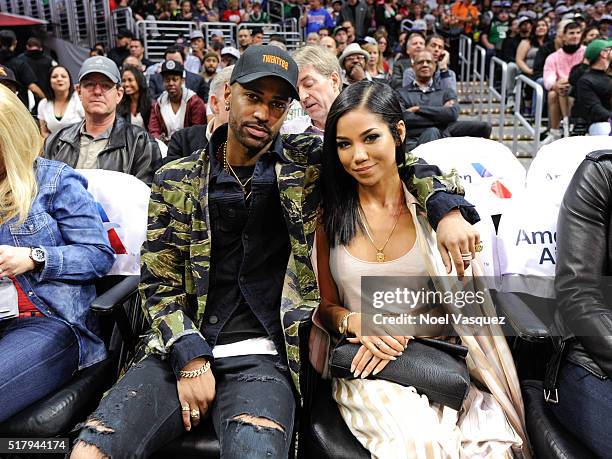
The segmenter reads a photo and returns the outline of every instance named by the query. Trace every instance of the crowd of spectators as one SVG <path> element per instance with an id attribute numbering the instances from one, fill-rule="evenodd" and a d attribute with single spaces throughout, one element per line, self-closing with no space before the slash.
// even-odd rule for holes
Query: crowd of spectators
<path id="1" fill-rule="evenodd" d="M 430 90 L 447 92 L 455 105 L 453 112 L 459 113 L 457 86 L 457 48 L 459 35 L 465 34 L 486 49 L 487 64 L 494 55 L 508 63 L 508 101 L 511 107 L 516 97 L 521 97 L 523 114 L 530 115 L 536 97 L 528 86 L 522 95 L 514 95 L 514 77 L 520 73 L 541 84 L 546 93 L 544 109 L 550 126 L 544 144 L 568 135 L 574 124 L 585 123 L 587 130 L 592 124 L 605 123 L 612 107 L 606 96 L 610 86 L 609 72 L 604 69 L 595 95 L 578 89 L 579 79 L 591 80 L 595 72 L 584 50 L 596 39 L 594 49 L 608 55 L 608 39 L 612 22 L 612 1 L 589 4 L 567 0 L 550 3 L 537 0 L 477 2 L 458 0 L 454 2 L 398 0 L 375 2 L 371 0 L 322 1 L 284 0 L 284 15 L 299 20 L 305 44 L 325 47 L 337 56 L 343 86 L 365 79 L 383 81 L 406 94 L 416 91 L 428 92 L 417 83 L 415 57 L 424 50 L 430 51 L 433 62 Z M 201 112 L 211 117 L 208 88 L 217 71 L 234 64 L 247 47 L 263 43 L 263 30 L 255 24 L 265 25 L 269 20 L 267 10 L 276 6 L 249 0 L 199 1 L 132 0 L 119 2 L 110 8 L 130 6 L 135 19 L 246 23 L 250 24 L 237 30 L 234 42 L 215 29 L 207 38 L 198 29 L 186 37 L 177 36 L 177 44 L 164 51 L 163 60 L 181 69 L 180 84 L 186 89 L 173 94 L 181 103 L 169 103 L 168 95 L 175 93 L 169 68 L 161 72 L 163 62 L 154 62 L 146 57 L 143 39 L 124 29 L 118 32 L 112 47 L 106 50 L 103 44 L 97 44 L 89 55 L 108 56 L 124 74 L 125 96 L 119 106 L 120 115 L 167 143 L 174 130 L 208 122 Z M 41 40 L 35 37 L 28 39 L 24 54 L 16 54 L 16 35 L 9 30 L 0 31 L 0 63 L 12 71 L 21 88 L 18 95 L 26 104 L 28 90 L 37 101 L 33 111 L 38 117 L 45 136 L 83 117 L 83 110 L 69 73 L 62 67 L 50 72 L 57 64 L 44 52 Z M 456 121 L 443 117 L 435 120 L 444 135 L 452 135 L 447 127 Z M 271 35 L 268 42 L 285 48 L 282 35 Z M 604 124 L 598 124 L 590 133 L 607 133 Z M 587 109 L 576 97 L 587 96 Z M 475 131 L 487 136 L 485 126 Z M 405 109 L 416 110 L 408 104 Z"/>

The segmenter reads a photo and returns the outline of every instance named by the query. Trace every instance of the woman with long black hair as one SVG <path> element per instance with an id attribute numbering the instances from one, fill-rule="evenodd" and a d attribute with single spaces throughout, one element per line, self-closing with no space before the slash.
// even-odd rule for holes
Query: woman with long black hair
<path id="1" fill-rule="evenodd" d="M 520 390 L 510 351 L 499 330 L 488 329 L 485 336 L 469 336 L 454 327 L 469 351 L 467 362 L 472 378 L 480 381 L 482 390 L 472 384 L 460 411 L 430 400 L 416 389 L 374 378 L 392 360 L 398 359 L 411 344 L 412 336 L 397 330 L 366 337 L 368 316 L 362 312 L 362 282 L 365 276 L 401 276 L 413 283 L 412 288 L 430 290 L 428 279 L 443 278 L 447 275 L 436 247 L 435 236 L 406 185 L 413 179 L 407 167 L 404 142 L 406 129 L 399 100 L 392 89 L 384 83 L 363 81 L 349 86 L 336 99 L 328 115 L 324 138 L 322 219 L 317 231 L 317 264 L 321 303 L 313 319 L 332 336 L 346 335 L 349 342 L 361 344 L 352 362 L 353 378 L 333 378 L 332 394 L 349 429 L 373 457 L 398 458 L 474 458 L 510 458 L 515 453 L 528 455 Z M 419 329 L 419 336 L 435 336 L 445 340 L 449 332 L 448 326 L 436 325 Z M 479 247 L 478 237 L 472 237 L 460 250 L 470 261 Z M 430 315 L 445 313 L 437 308 Z"/>
<path id="2" fill-rule="evenodd" d="M 117 108 L 117 113 L 132 124 L 147 129 L 151 111 L 151 100 L 146 80 L 142 72 L 134 66 L 127 65 L 123 68 L 122 75 L 122 85 L 124 89 L 124 96 Z"/>

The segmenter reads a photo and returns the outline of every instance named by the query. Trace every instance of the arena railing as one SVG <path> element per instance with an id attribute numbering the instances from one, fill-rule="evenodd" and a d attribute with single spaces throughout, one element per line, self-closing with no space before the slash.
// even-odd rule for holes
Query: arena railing
<path id="1" fill-rule="evenodd" d="M 495 97 L 499 98 L 500 103 L 499 124 L 499 132 L 498 137 L 499 141 L 503 141 L 503 134 L 505 126 L 505 115 L 507 92 L 508 67 L 507 63 L 497 57 L 492 57 L 490 64 L 488 84 L 488 123 L 492 124 L 493 98 Z M 500 92 L 498 92 L 495 86 L 495 70 L 498 65 L 501 69 L 501 85 Z"/>
<path id="2" fill-rule="evenodd" d="M 544 91 L 541 85 L 524 75 L 519 75 L 516 79 L 515 93 L 516 97 L 514 110 L 513 141 L 512 151 L 516 155 L 518 146 L 517 132 L 519 123 L 532 135 L 534 139 L 532 149 L 533 157 L 538 153 L 540 142 L 540 137 L 542 122 L 542 116 L 544 97 Z M 523 102 L 523 85 L 531 87 L 535 92 L 536 99 L 535 106 L 531 108 L 535 113 L 535 117 L 533 126 L 521 113 L 521 109 Z"/>
<path id="3" fill-rule="evenodd" d="M 267 5 L 267 10 L 269 18 L 273 21 L 277 23 L 283 23 L 285 20 L 284 8 L 284 4 L 282 0 L 268 0 Z"/>
<path id="4" fill-rule="evenodd" d="M 486 52 L 484 48 L 478 45 L 475 45 L 474 50 L 472 63 L 473 67 L 472 82 L 471 92 L 470 90 L 472 105 L 472 113 L 474 113 L 476 101 L 474 96 L 476 92 L 476 85 L 478 82 L 479 90 L 479 112 L 478 114 L 479 120 L 482 120 L 483 112 L 484 87 Z"/>
<path id="5" fill-rule="evenodd" d="M 268 42 L 271 35 L 279 33 L 283 31 L 283 27 L 279 24 L 265 23 L 266 24 L 256 23 L 239 23 L 236 29 L 236 42 L 237 40 L 237 34 L 240 29 L 245 28 L 253 29 L 254 28 L 258 28 L 262 29 L 263 34 L 264 38 L 264 42 Z"/>
<path id="6" fill-rule="evenodd" d="M 471 65 L 472 49 L 472 40 L 468 37 L 461 34 L 459 42 L 459 48 L 460 76 L 461 82 L 460 82 L 462 91 L 465 95 L 469 90 Z"/>
<path id="7" fill-rule="evenodd" d="M 123 8 L 118 8 L 111 12 L 110 31 L 112 37 L 116 37 L 118 31 L 124 29 L 130 30 L 133 34 L 137 34 L 137 27 L 134 18 L 132 10 L 130 7 L 125 7 Z"/>
<path id="8" fill-rule="evenodd" d="M 90 15 L 89 20 L 92 28 L 87 28 L 93 32 L 89 34 L 90 47 L 93 47 L 96 42 L 104 42 L 108 44 L 109 48 L 115 46 L 115 41 L 116 33 L 113 32 L 112 27 L 112 23 L 113 17 L 110 10 L 109 2 L 106 0 L 90 0 L 89 5 L 89 11 Z"/>
<path id="9" fill-rule="evenodd" d="M 165 48 L 177 44 L 177 39 L 182 38 L 187 42 L 191 33 L 196 30 L 199 30 L 199 26 L 195 22 L 177 21 L 172 21 L 142 20 L 137 22 L 138 32 L 139 38 L 143 40 L 145 51 L 145 57 L 153 61 L 162 61 Z"/>
<path id="10" fill-rule="evenodd" d="M 225 43 L 234 43 L 237 35 L 237 27 L 235 23 L 221 22 L 203 22 L 199 24 L 201 28 L 204 35 L 207 46 L 210 42 L 213 32 L 221 32 L 224 38 Z"/>

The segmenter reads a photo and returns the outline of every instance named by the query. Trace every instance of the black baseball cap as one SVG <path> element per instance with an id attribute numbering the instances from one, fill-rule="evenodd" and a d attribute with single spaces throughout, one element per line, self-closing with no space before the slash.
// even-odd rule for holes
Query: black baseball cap
<path id="1" fill-rule="evenodd" d="M 183 76 L 184 71 L 184 67 L 180 62 L 173 60 L 167 60 L 162 63 L 161 74 L 175 74 Z"/>
<path id="2" fill-rule="evenodd" d="M 241 84 L 249 83 L 264 77 L 271 76 L 281 78 L 289 84 L 294 98 L 299 100 L 299 94 L 297 89 L 298 73 L 298 66 L 290 55 L 285 51 L 275 46 L 265 45 L 248 47 L 243 53 L 234 66 L 230 80 L 230 84 L 237 82 Z"/>

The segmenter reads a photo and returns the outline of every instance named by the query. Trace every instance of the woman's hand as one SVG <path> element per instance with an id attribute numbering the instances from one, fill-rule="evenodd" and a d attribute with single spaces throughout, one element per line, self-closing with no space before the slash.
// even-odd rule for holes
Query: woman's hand
<path id="1" fill-rule="evenodd" d="M 401 355 L 408 343 L 408 337 L 404 336 L 393 336 L 389 335 L 375 336 L 365 336 L 361 335 L 361 314 L 356 314 L 349 317 L 347 327 L 347 333 L 355 336 L 346 339 L 352 343 L 361 343 L 362 345 L 351 363 L 351 370 L 357 378 L 361 374 L 364 379 L 377 368 L 376 374 L 391 360 L 395 360 L 397 356 Z M 364 370 L 368 370 L 364 375 Z M 382 360 L 386 363 L 381 364 Z"/>
<path id="2" fill-rule="evenodd" d="M 192 426 L 197 427 L 201 420 L 207 413 L 215 397 L 215 388 L 216 382 L 211 369 L 196 378 L 180 378 L 177 382 L 177 389 L 185 431 L 190 431 Z M 190 371 L 199 369 L 206 363 L 206 359 L 202 358 L 196 358 L 188 363 L 183 369 L 185 371 Z M 190 413 L 194 410 L 198 410 L 198 417 L 192 417 Z"/>
<path id="3" fill-rule="evenodd" d="M 436 233 L 437 237 L 437 245 L 448 273 L 452 272 L 452 263 L 454 263 L 458 276 L 463 276 L 464 270 L 469 265 L 469 261 L 463 261 L 461 253 L 465 254 L 470 253 L 473 260 L 475 253 L 475 247 L 480 241 L 480 234 L 471 224 L 464 219 L 460 211 L 456 209 L 446 214 L 439 223 Z"/>
<path id="4" fill-rule="evenodd" d="M 24 247 L 17 247 L 6 245 L 0 245 L 0 277 L 7 276 L 15 276 L 34 270 L 36 265 L 30 257 L 30 248 Z"/>

